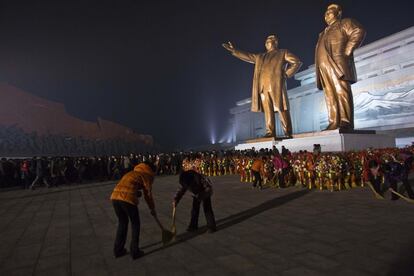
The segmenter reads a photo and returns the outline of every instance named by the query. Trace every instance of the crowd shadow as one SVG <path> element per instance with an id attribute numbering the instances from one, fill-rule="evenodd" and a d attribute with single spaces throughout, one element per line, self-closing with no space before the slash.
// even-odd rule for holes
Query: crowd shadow
<path id="1" fill-rule="evenodd" d="M 216 221 L 217 227 L 217 231 L 220 231 L 247 220 L 251 218 L 264 212 L 282 205 L 299 198 L 305 195 L 311 191 L 307 189 L 302 189 L 304 190 L 297 191 L 272 199 L 262 203 L 254 207 L 229 216 Z M 167 248 L 169 248 L 178 244 L 185 242 L 205 233 L 207 230 L 207 226 L 204 226 L 193 232 L 185 232 L 176 236 L 176 240 L 166 245 L 162 246 L 160 242 L 149 244 L 140 248 L 144 250 L 150 248 L 154 246 L 161 245 L 161 246 L 154 249 L 146 252 L 144 256 L 146 256 Z"/>
<path id="2" fill-rule="evenodd" d="M 86 189 L 103 186 L 112 185 L 114 186 L 116 184 L 116 180 L 111 180 L 109 181 L 94 183 L 81 183 L 63 184 L 57 187 L 52 187 L 48 188 L 46 187 L 36 188 L 34 191 L 29 189 L 23 190 L 24 194 L 14 196 L 2 196 L 8 191 L 0 192 L 0 200 L 9 200 L 29 198 L 43 196 L 47 195 L 52 194 L 62 193 L 75 190 L 79 190 Z"/>

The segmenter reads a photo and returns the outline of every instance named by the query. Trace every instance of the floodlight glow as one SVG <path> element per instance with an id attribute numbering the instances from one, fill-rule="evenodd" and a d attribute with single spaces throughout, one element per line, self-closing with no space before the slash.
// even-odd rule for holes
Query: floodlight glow
<path id="1" fill-rule="evenodd" d="M 214 128 L 211 123 L 210 132 L 210 140 L 211 144 L 215 144 L 216 142 L 216 137 Z"/>

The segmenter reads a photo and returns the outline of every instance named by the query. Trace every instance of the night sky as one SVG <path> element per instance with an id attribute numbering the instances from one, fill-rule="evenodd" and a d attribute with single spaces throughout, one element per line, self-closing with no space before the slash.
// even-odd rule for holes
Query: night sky
<path id="1" fill-rule="evenodd" d="M 230 117 L 229 110 L 239 100 L 250 97 L 253 69 L 253 65 L 241 61 L 233 57 L 220 45 L 231 40 L 235 46 L 251 52 L 263 52 L 266 35 L 275 34 L 279 37 L 279 46 L 290 50 L 298 56 L 304 64 L 301 71 L 314 63 L 314 49 L 319 33 L 325 26 L 323 15 L 326 8 L 333 1 L 263 1 L 231 1 L 227 0 L 191 1 L 23 1 L 1 1 L 0 8 L 0 80 L 47 99 L 64 103 L 68 112 L 76 117 L 93 121 L 99 117 L 130 127 L 140 133 L 153 135 L 157 143 L 167 149 L 197 145 L 208 144 L 213 133 L 218 141 L 227 131 Z M 357 19 L 367 30 L 366 44 L 414 25 L 412 1 L 335 1 L 343 7 L 343 16 Z M 298 82 L 289 80 L 289 87 L 297 86 Z"/>

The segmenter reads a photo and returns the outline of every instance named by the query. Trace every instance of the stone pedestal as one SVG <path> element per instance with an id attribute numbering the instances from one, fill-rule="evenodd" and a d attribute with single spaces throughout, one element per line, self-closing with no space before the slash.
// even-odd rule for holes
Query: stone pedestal
<path id="1" fill-rule="evenodd" d="M 254 139 L 248 140 L 244 143 L 239 144 L 235 146 L 235 149 L 238 150 L 243 150 L 250 149 L 254 148 L 255 150 L 259 150 L 262 148 L 267 148 L 272 149 L 274 145 L 275 147 L 279 141 L 275 140 L 275 138 L 256 138 L 258 139 Z"/>
<path id="2" fill-rule="evenodd" d="M 283 145 L 292 152 L 296 152 L 302 150 L 313 151 L 314 144 L 320 144 L 322 152 L 339 152 L 355 150 L 362 150 L 370 147 L 375 148 L 380 148 L 395 147 L 395 138 L 393 137 L 381 134 L 375 134 L 375 131 L 356 131 L 358 130 L 349 131 L 332 130 L 328 131 L 305 133 L 295 135 L 290 139 L 277 140 L 273 138 L 261 138 L 249 140 L 242 144 L 238 144 L 235 148 L 237 150 L 244 150 L 254 148 L 259 151 L 262 148 L 266 148 L 270 149 L 274 146 L 280 150 Z"/>

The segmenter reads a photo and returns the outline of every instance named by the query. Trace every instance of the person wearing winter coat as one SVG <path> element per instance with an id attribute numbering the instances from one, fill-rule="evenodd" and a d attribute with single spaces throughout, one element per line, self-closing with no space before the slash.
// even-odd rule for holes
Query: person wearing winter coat
<path id="1" fill-rule="evenodd" d="M 144 252 L 139 249 L 140 225 L 140 219 L 138 207 L 139 197 L 143 194 L 152 216 L 156 217 L 154 201 L 152 194 L 152 186 L 156 170 L 156 166 L 149 162 L 137 164 L 133 170 L 125 174 L 116 185 L 110 197 L 115 212 L 118 219 L 118 225 L 114 247 L 114 253 L 115 257 L 120 257 L 128 253 L 124 247 L 126 242 L 129 220 L 131 223 L 132 237 L 130 247 L 130 254 L 133 259 L 136 259 L 144 255 Z"/>

